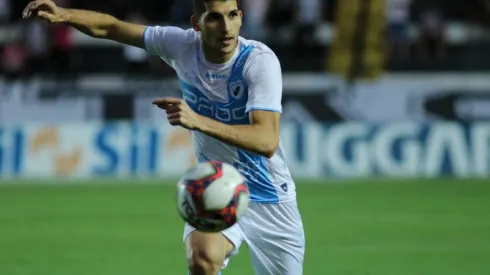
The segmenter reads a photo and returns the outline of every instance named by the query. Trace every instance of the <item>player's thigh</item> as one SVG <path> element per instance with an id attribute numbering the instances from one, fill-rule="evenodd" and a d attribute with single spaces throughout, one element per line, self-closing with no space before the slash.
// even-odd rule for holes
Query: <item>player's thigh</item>
<path id="1" fill-rule="evenodd" d="M 239 246 L 240 246 L 243 239 L 243 234 L 240 228 L 236 226 L 230 228 L 219 233 L 205 233 L 198 231 L 187 223 L 184 230 L 184 240 L 186 248 L 186 254 L 189 265 L 196 264 L 196 261 L 203 262 L 212 263 L 216 265 L 220 264 L 220 267 L 225 268 L 228 262 L 228 258 L 238 253 Z"/>
<path id="2" fill-rule="evenodd" d="M 268 204 L 251 204 L 245 225 L 242 224 L 242 229 L 244 230 L 251 257 L 254 270 L 256 275 L 302 275 L 305 249 L 305 238 L 302 220 L 296 202 L 290 202 L 276 205 Z"/>

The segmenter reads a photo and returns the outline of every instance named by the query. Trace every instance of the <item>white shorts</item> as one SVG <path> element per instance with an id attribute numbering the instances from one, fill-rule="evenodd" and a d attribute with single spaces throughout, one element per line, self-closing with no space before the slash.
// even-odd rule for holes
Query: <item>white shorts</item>
<path id="1" fill-rule="evenodd" d="M 253 267 L 256 275 L 303 275 L 303 264 L 305 249 L 305 239 L 302 220 L 298 208 L 296 201 L 277 204 L 257 203 L 251 202 L 247 211 L 237 224 L 221 232 L 234 246 L 233 250 L 228 256 L 223 264 L 222 269 L 226 267 L 230 258 L 238 253 L 240 245 L 245 242 L 249 249 L 251 256 Z M 187 223 L 184 229 L 184 241 L 196 229 Z"/>

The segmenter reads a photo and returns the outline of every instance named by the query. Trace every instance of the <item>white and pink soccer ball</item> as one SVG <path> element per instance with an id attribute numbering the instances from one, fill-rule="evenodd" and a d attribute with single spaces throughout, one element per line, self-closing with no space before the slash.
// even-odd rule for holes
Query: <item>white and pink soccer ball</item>
<path id="1" fill-rule="evenodd" d="M 205 232 L 218 232 L 228 228 L 235 224 L 242 216 L 248 208 L 249 200 L 249 191 L 247 186 L 245 177 L 233 166 L 227 163 L 216 161 L 210 161 L 201 163 L 194 167 L 186 171 L 178 183 L 177 188 L 177 203 L 179 215 L 187 222 L 198 230 Z"/>

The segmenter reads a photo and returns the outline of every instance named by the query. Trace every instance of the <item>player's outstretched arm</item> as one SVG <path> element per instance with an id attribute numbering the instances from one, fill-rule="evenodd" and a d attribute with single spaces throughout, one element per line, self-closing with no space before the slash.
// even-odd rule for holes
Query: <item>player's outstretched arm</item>
<path id="1" fill-rule="evenodd" d="M 66 9 L 59 7 L 51 0 L 37 0 L 29 3 L 24 10 L 23 15 L 23 19 L 36 18 L 41 18 L 50 23 L 56 23 L 67 24 L 90 36 L 97 38 L 110 39 L 122 43 L 142 48 L 144 48 L 144 39 L 143 37 L 146 26 L 142 25 L 133 24 L 121 21 L 110 15 L 86 10 Z"/>

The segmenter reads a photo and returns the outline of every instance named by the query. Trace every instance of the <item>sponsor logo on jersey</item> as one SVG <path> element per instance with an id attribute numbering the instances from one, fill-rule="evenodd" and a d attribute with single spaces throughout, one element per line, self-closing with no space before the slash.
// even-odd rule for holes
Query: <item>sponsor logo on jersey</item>
<path id="1" fill-rule="evenodd" d="M 220 74 L 206 73 L 206 77 L 209 79 L 227 79 L 228 77 L 228 75 L 226 74 Z"/>

